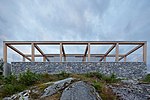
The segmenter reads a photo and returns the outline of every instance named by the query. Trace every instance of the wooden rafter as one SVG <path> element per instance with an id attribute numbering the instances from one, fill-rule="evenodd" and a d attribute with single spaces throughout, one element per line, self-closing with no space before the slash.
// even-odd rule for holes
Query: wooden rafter
<path id="1" fill-rule="evenodd" d="M 111 46 L 111 47 L 100 60 L 101 61 L 114 49 L 116 45 L 115 45 Z"/>
<path id="2" fill-rule="evenodd" d="M 39 46 L 35 45 L 34 45 L 37 50 L 41 53 L 44 58 L 45 56 L 45 58 L 48 62 L 49 60 L 42 50 L 41 50 Z"/>
<path id="3" fill-rule="evenodd" d="M 144 45 L 139 45 L 137 46 L 126 54 L 124 56 L 119 59 L 119 61 L 123 59 L 125 57 L 126 57 L 135 51 L 143 46 Z"/>
<path id="4" fill-rule="evenodd" d="M 10 45 L 7 45 L 7 46 L 16 52 L 24 57 L 30 61 L 32 60 L 29 58 L 20 51 L 14 47 Z"/>
<path id="5" fill-rule="evenodd" d="M 85 53 L 84 53 L 82 61 L 86 61 L 85 60 L 88 50 L 88 44 L 86 47 Z"/>
<path id="6" fill-rule="evenodd" d="M 62 44 L 62 52 L 64 57 L 66 57 L 65 50 L 64 51 L 64 46 Z"/>

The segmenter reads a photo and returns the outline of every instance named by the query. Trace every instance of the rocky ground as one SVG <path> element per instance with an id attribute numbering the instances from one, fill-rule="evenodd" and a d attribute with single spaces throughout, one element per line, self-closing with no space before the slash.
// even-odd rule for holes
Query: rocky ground
<path id="1" fill-rule="evenodd" d="M 63 100 L 102 100 L 98 93 L 96 91 L 94 87 L 87 83 L 82 81 L 75 81 L 75 79 L 73 78 L 69 78 L 55 82 L 51 83 L 53 82 L 43 84 L 43 86 L 46 85 L 50 85 L 44 89 L 42 90 L 44 91 L 41 91 L 40 86 L 34 87 L 33 87 L 29 90 L 25 90 L 25 91 L 12 95 L 13 96 L 3 98 L 3 100 L 33 100 L 33 99 L 36 100 L 38 99 L 43 100 L 60 100 L 58 99 Z M 60 93 L 61 91 L 61 95 Z"/>
<path id="2" fill-rule="evenodd" d="M 109 88 L 111 88 L 114 94 L 118 96 L 117 97 L 121 100 L 150 100 L 150 84 L 144 83 L 146 84 L 135 81 L 131 80 L 125 80 L 120 84 L 112 85 L 108 85 Z"/>
<path id="3" fill-rule="evenodd" d="M 90 84 L 86 82 L 73 78 L 66 78 L 66 79 L 54 82 L 50 82 L 46 83 L 36 86 L 32 87 L 28 90 L 12 95 L 13 96 L 3 98 L 3 100 L 102 100 L 101 96 L 99 94 L 94 87 Z M 129 80 L 123 80 L 119 83 L 111 84 L 106 85 L 107 88 L 111 89 L 114 95 L 116 95 L 116 96 L 115 100 L 150 100 L 150 84 L 146 84 L 138 82 L 139 81 Z M 110 99 L 105 99 L 108 100 Z"/>

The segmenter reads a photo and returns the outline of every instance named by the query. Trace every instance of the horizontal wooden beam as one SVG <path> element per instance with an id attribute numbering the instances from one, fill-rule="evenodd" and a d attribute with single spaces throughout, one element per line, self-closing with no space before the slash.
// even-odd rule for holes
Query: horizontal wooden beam
<path id="1" fill-rule="evenodd" d="M 115 45 L 111 46 L 111 47 L 100 60 L 101 61 L 106 57 L 107 57 L 108 54 L 114 49 L 116 45 Z"/>
<path id="2" fill-rule="evenodd" d="M 66 57 L 84 57 L 84 55 L 82 54 L 66 54 Z M 48 57 L 59 57 L 61 55 L 57 54 L 44 54 Z M 91 54 L 91 57 L 102 57 L 106 54 Z M 115 57 L 115 54 L 110 54 L 108 55 L 106 56 L 108 57 Z M 40 54 L 36 54 L 35 57 L 44 57 Z M 119 57 L 123 57 L 125 55 L 121 54 L 120 53 Z M 26 54 L 27 57 L 31 57 L 31 55 L 30 54 Z M 87 57 L 87 54 L 86 55 Z"/>
<path id="3" fill-rule="evenodd" d="M 147 41 L 5 41 L 3 42 L 9 45 L 30 45 L 32 43 L 39 45 L 59 45 L 61 43 L 64 45 L 87 45 L 89 42 L 91 46 L 92 45 L 109 45 L 119 43 L 119 45 L 140 45 L 145 43 Z"/>
<path id="4" fill-rule="evenodd" d="M 30 61 L 32 60 L 29 58 L 21 52 L 14 47 L 10 45 L 7 45 L 7 46 L 16 52 L 24 57 Z"/>
<path id="5" fill-rule="evenodd" d="M 144 45 L 141 45 L 137 46 L 126 54 L 125 54 L 123 58 L 122 56 L 119 60 L 119 61 L 123 59 L 125 57 L 126 57 L 135 51 L 143 46 Z"/>

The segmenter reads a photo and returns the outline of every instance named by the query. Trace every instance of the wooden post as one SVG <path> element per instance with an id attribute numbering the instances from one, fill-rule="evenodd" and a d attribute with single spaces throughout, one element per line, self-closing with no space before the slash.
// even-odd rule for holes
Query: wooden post
<path id="1" fill-rule="evenodd" d="M 104 57 L 104 62 L 106 62 L 106 57 Z"/>
<path id="2" fill-rule="evenodd" d="M 145 62 L 146 64 L 147 60 L 147 43 L 144 43 L 143 48 L 143 62 Z"/>
<path id="3" fill-rule="evenodd" d="M 3 45 L 3 55 L 4 63 L 7 63 L 7 46 L 5 42 Z"/>
<path id="4" fill-rule="evenodd" d="M 62 43 L 60 43 L 60 62 L 62 62 Z"/>
<path id="5" fill-rule="evenodd" d="M 44 56 L 43 58 L 43 62 L 46 62 L 46 58 Z"/>
<path id="6" fill-rule="evenodd" d="M 82 62 L 86 62 L 86 56 L 84 56 Z"/>
<path id="7" fill-rule="evenodd" d="M 119 60 L 119 43 L 117 43 L 116 46 L 116 56 L 115 61 L 118 62 Z"/>
<path id="8" fill-rule="evenodd" d="M 124 62 L 126 62 L 126 58 L 128 57 L 124 56 Z"/>
<path id="9" fill-rule="evenodd" d="M 64 56 L 64 62 L 66 62 L 66 56 Z"/>
<path id="10" fill-rule="evenodd" d="M 23 62 L 25 62 L 25 57 L 23 57 Z"/>
<path id="11" fill-rule="evenodd" d="M 31 61 L 34 62 L 35 60 L 35 52 L 34 47 L 34 43 L 31 43 Z"/>
<path id="12" fill-rule="evenodd" d="M 88 62 L 90 62 L 90 43 L 88 43 Z"/>

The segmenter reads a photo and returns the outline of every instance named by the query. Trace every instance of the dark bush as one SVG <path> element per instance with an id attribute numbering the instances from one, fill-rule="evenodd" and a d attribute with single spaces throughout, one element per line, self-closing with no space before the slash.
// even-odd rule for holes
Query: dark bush
<path id="1" fill-rule="evenodd" d="M 5 84 L 2 89 L 3 89 L 3 95 L 7 96 L 5 95 L 11 95 L 17 92 L 19 92 L 23 91 L 26 87 L 25 85 L 21 84 Z"/>
<path id="2" fill-rule="evenodd" d="M 146 82 L 150 83 L 150 74 L 147 74 L 143 80 L 145 82 Z"/>
<path id="3" fill-rule="evenodd" d="M 93 77 L 97 78 L 101 80 L 103 76 L 101 73 L 97 72 L 92 72 L 84 74 L 87 76 L 85 77 Z"/>
<path id="4" fill-rule="evenodd" d="M 18 81 L 16 76 L 11 74 L 11 75 L 8 76 L 4 78 L 4 84 L 16 84 L 17 82 Z"/>
<path id="5" fill-rule="evenodd" d="M 107 82 L 105 83 L 115 83 L 119 81 L 121 79 L 117 79 L 116 75 L 114 74 L 109 75 L 111 76 L 105 76 L 101 79 Z"/>
<path id="6" fill-rule="evenodd" d="M 32 85 L 38 81 L 40 80 L 40 79 L 39 75 L 34 73 L 29 70 L 26 70 L 28 71 L 19 75 L 19 81 L 20 83 L 25 85 L 28 86 Z"/>

